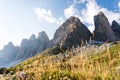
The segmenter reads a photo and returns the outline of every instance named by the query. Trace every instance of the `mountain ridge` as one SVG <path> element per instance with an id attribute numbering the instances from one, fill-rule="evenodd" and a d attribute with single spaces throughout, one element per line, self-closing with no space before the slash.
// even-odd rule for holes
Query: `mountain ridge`
<path id="1" fill-rule="evenodd" d="M 41 32 L 39 33 L 37 39 L 36 36 L 34 34 L 32 35 L 31 36 L 29 39 L 23 39 L 21 42 L 20 46 L 14 46 L 12 42 L 10 42 L 6 45 L 4 46 L 3 50 L 0 51 L 0 60 L 2 60 L 2 62 L 0 62 L 0 67 L 11 67 L 11 64 L 9 63 L 13 63 L 12 67 L 14 65 L 14 61 L 18 63 L 35 55 L 39 53 L 47 48 L 47 45 L 49 41 L 49 39 L 46 33 L 47 32 Z"/>
<path id="2" fill-rule="evenodd" d="M 45 31 L 40 32 L 37 37 L 33 34 L 29 39 L 23 39 L 20 46 L 14 46 L 11 42 L 3 48 L 4 49 L 0 51 L 0 56 L 1 54 L 0 60 L 2 60 L 4 61 L 0 63 L 0 65 L 3 65 L 4 63 L 8 63 L 16 61 L 20 62 L 37 54 L 49 48 L 51 48 L 52 53 L 58 53 L 65 51 L 65 50 L 74 46 L 75 47 L 79 45 L 80 46 L 87 42 L 88 43 L 92 40 L 97 42 L 112 42 L 119 41 L 120 39 L 120 35 L 119 37 L 120 31 L 120 26 L 117 22 L 113 20 L 113 22 L 111 26 L 110 26 L 109 22 L 107 18 L 104 14 L 103 12 L 99 12 L 98 14 L 94 16 L 94 21 L 95 27 L 94 34 L 90 32 L 86 26 L 81 22 L 79 18 L 72 16 L 65 21 L 56 31 L 52 40 L 50 40 Z M 6 55 L 10 54 L 9 55 L 9 56 Z M 0 67 L 4 67 L 2 66 L 0 66 Z M 61 50 L 62 48 L 62 51 Z M 5 59 L 6 58 L 8 59 Z"/>

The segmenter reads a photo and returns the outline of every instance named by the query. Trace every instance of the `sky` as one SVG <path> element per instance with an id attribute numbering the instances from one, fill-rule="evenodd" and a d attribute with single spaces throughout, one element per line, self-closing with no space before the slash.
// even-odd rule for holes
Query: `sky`
<path id="1" fill-rule="evenodd" d="M 94 25 L 93 16 L 97 14 L 101 11 L 106 15 L 110 23 L 111 24 L 113 20 L 119 21 L 117 22 L 120 23 L 120 0 L 79 0 L 0 0 L 0 48 L 1 50 L 4 46 L 5 45 L 9 43 L 7 42 L 13 42 L 13 43 L 15 46 L 20 45 L 22 39 L 25 38 L 29 39 L 29 37 L 33 34 L 35 34 L 37 38 L 37 36 L 39 32 L 44 31 L 48 34 L 49 38 L 52 39 L 56 29 L 67 19 L 71 16 L 75 16 L 79 18 L 88 28 L 92 32 L 94 29 Z"/>

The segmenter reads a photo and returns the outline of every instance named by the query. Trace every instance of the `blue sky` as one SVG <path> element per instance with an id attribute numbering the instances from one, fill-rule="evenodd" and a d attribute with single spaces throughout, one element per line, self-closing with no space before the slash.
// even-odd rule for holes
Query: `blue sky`
<path id="1" fill-rule="evenodd" d="M 120 0 L 80 0 L 0 0 L 0 49 L 2 49 L 4 45 L 5 45 L 10 41 L 14 43 L 14 45 L 19 45 L 22 39 L 24 38 L 28 38 L 33 34 L 35 34 L 37 38 L 37 34 L 42 31 L 46 31 L 51 40 L 53 36 L 55 31 L 65 20 L 71 16 L 75 16 L 79 18 L 83 23 L 87 25 L 88 28 L 92 31 L 94 30 L 94 26 L 93 17 L 95 15 L 100 11 L 103 11 L 108 18 L 111 25 L 112 20 L 115 20 L 119 22 L 120 24 Z"/>

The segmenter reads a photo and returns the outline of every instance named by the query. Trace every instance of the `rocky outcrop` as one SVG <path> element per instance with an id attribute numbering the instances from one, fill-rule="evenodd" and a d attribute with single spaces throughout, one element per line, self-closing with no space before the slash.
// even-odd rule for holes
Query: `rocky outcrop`
<path id="1" fill-rule="evenodd" d="M 23 39 L 20 46 L 18 47 L 19 46 L 14 46 L 12 42 L 8 43 L 8 45 L 7 45 L 3 48 L 4 49 L 0 51 L 0 58 L 1 62 L 0 63 L 0 67 L 8 67 L 20 62 L 24 60 L 37 54 L 46 49 L 47 45 L 48 45 L 49 39 L 47 35 L 44 31 L 43 31 L 39 33 L 37 39 L 36 36 L 34 34 L 28 39 Z"/>
<path id="2" fill-rule="evenodd" d="M 12 42 L 9 42 L 8 44 L 4 46 L 3 50 L 0 51 L 0 67 L 9 63 L 15 60 L 15 58 L 17 55 L 18 49 L 20 49 L 16 46 L 14 46 Z"/>
<path id="3" fill-rule="evenodd" d="M 43 31 L 39 33 L 37 39 L 38 37 L 38 41 L 40 45 L 39 46 L 37 51 L 40 52 L 43 50 L 45 50 L 47 48 L 49 41 L 49 39 L 46 33 L 46 32 Z"/>
<path id="4" fill-rule="evenodd" d="M 50 47 L 54 47 L 52 46 L 59 45 L 57 46 L 61 45 L 66 48 L 73 46 L 76 46 L 81 44 L 81 40 L 82 41 L 88 40 L 87 41 L 90 39 L 91 33 L 90 32 L 84 24 L 76 17 L 72 17 L 74 16 L 71 17 L 64 22 L 56 31 L 54 35 L 54 38 L 50 41 L 49 46 Z"/>
<path id="5" fill-rule="evenodd" d="M 23 39 L 21 43 L 20 49 L 19 53 L 20 52 L 19 54 L 21 55 L 18 55 L 23 57 L 24 55 L 24 59 L 31 57 L 37 54 L 38 53 L 39 53 L 44 50 L 45 50 L 48 44 L 49 40 L 48 36 L 47 36 L 46 32 L 43 31 L 39 33 L 37 39 L 36 36 L 34 34 L 28 39 L 30 40 L 24 39 Z"/>
<path id="6" fill-rule="evenodd" d="M 104 14 L 103 12 L 99 12 L 99 14 L 95 16 L 94 17 L 95 30 L 94 33 L 94 40 L 98 41 L 102 41 L 105 42 L 106 41 L 111 42 L 116 41 L 116 37 L 114 32 L 110 26 L 110 25 L 107 18 Z"/>
<path id="7" fill-rule="evenodd" d="M 117 37 L 117 41 L 120 40 L 120 26 L 115 20 L 112 22 L 112 26 L 111 27 L 115 33 L 116 37 Z"/>

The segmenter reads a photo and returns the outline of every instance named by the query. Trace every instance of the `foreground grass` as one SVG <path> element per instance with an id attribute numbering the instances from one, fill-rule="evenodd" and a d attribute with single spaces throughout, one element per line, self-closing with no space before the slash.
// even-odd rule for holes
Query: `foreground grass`
<path id="1" fill-rule="evenodd" d="M 112 44 L 112 46 L 108 47 L 107 48 L 105 43 L 104 46 L 104 50 L 103 48 L 100 48 L 104 45 L 97 47 L 90 47 L 86 49 L 82 49 L 78 52 L 79 51 L 75 51 L 67 54 L 69 56 L 65 57 L 64 58 L 63 53 L 61 53 L 57 55 L 52 55 L 50 54 L 46 51 L 42 53 L 19 64 L 12 68 L 7 69 L 6 71 L 9 71 L 9 74 L 6 75 L 6 74 L 1 77 L 0 79 L 5 80 L 3 79 L 20 80 L 120 80 L 120 43 L 116 44 Z M 71 57 L 71 54 L 75 54 L 74 56 L 72 55 Z"/>

